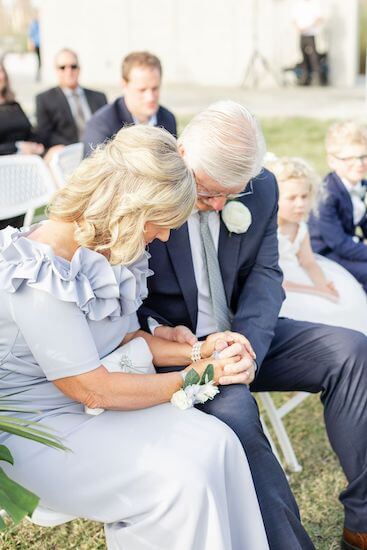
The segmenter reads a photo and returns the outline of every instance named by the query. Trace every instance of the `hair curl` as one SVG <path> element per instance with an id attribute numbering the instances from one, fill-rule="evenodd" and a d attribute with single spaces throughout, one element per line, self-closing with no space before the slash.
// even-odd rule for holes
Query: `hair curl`
<path id="1" fill-rule="evenodd" d="M 137 260 L 145 249 L 144 228 L 147 221 L 169 228 L 177 228 L 187 220 L 195 204 L 196 190 L 193 174 L 186 166 L 178 151 L 176 141 L 170 134 L 162 129 L 140 125 L 121 129 L 113 139 L 95 149 L 91 156 L 84 160 L 71 176 L 67 184 L 56 193 L 48 207 L 49 218 L 76 223 L 75 240 L 81 245 L 105 254 L 109 258 L 110 264 L 129 264 Z"/>

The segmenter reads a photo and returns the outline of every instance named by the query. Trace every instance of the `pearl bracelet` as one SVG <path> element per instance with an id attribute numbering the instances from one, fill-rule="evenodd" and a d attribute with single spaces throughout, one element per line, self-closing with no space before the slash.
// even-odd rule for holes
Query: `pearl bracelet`
<path id="1" fill-rule="evenodd" d="M 201 348 L 203 344 L 203 342 L 198 341 L 192 346 L 191 359 L 192 362 L 196 362 L 202 359 L 201 352 Z"/>

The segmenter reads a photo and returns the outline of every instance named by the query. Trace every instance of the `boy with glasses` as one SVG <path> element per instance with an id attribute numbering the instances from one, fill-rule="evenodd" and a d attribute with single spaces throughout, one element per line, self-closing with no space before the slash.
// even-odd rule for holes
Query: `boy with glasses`
<path id="1" fill-rule="evenodd" d="M 312 215 L 309 222 L 311 240 L 314 251 L 336 261 L 353 274 L 367 293 L 367 247 L 364 241 L 367 237 L 367 220 L 365 199 L 367 188 L 367 129 L 351 121 L 335 123 L 329 128 L 326 139 L 327 160 L 331 171 L 324 180 L 324 190 L 317 213 Z"/>
<path id="2" fill-rule="evenodd" d="M 40 94 L 36 98 L 36 107 L 38 128 L 42 141 L 47 149 L 56 146 L 60 147 L 81 141 L 84 133 L 85 125 L 94 112 L 107 103 L 107 99 L 104 93 L 84 88 L 79 85 L 80 66 L 77 55 L 74 51 L 64 48 L 58 52 L 55 58 L 55 66 L 59 85 Z"/>

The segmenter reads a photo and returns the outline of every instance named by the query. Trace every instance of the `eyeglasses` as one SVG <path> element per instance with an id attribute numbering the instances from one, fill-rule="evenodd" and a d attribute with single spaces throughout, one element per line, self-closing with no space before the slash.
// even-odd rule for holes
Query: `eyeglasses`
<path id="1" fill-rule="evenodd" d="M 62 65 L 58 66 L 58 69 L 63 71 L 68 68 L 69 68 L 73 70 L 77 70 L 79 68 L 78 64 L 70 64 L 68 65 Z"/>
<path id="2" fill-rule="evenodd" d="M 200 191 L 198 190 L 197 192 L 197 196 L 201 198 L 209 199 L 218 198 L 225 198 L 228 200 L 236 200 L 234 199 L 240 198 L 246 195 L 246 192 L 229 194 L 223 193 L 213 193 L 204 191 Z"/>
<path id="3" fill-rule="evenodd" d="M 365 155 L 356 156 L 344 157 L 339 157 L 335 155 L 334 156 L 336 159 L 347 163 L 351 163 L 354 162 L 359 161 L 363 163 L 367 163 L 367 154 L 363 154 Z"/>

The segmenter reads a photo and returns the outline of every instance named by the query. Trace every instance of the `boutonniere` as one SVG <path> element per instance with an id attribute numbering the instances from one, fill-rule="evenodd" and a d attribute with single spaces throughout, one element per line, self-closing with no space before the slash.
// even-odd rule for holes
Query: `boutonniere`
<path id="1" fill-rule="evenodd" d="M 231 233 L 241 234 L 246 232 L 250 226 L 252 222 L 252 216 L 250 211 L 244 204 L 240 202 L 235 200 L 230 200 L 224 207 L 221 213 L 222 219 L 228 230 Z"/>

